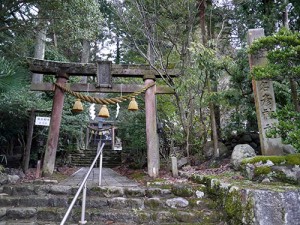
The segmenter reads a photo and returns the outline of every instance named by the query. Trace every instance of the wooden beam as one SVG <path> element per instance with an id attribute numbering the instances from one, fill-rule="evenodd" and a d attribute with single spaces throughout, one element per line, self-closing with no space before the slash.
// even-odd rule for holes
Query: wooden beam
<path id="1" fill-rule="evenodd" d="M 112 84 L 112 88 L 98 88 L 97 89 L 96 84 L 88 84 L 79 83 L 75 84 L 67 84 L 67 85 L 72 91 L 79 92 L 100 93 L 132 93 L 141 89 L 145 86 L 144 85 L 140 85 L 118 84 Z M 54 84 L 52 83 L 44 83 L 38 84 L 32 83 L 31 86 L 31 90 L 34 91 L 53 91 L 54 89 Z M 173 94 L 175 93 L 173 89 L 169 87 L 164 85 L 165 86 L 157 86 L 156 89 L 156 94 Z"/>
<path id="2" fill-rule="evenodd" d="M 41 60 L 33 58 L 27 58 L 29 66 L 29 71 L 36 73 L 41 73 L 47 75 L 54 75 L 58 73 L 62 68 L 69 76 L 96 76 L 97 70 L 97 63 L 82 63 L 66 62 L 62 62 L 46 60 Z M 113 77 L 138 77 L 142 78 L 146 74 L 152 73 L 155 74 L 156 78 L 162 78 L 157 71 L 150 69 L 150 65 L 140 65 L 112 64 L 111 73 Z M 167 75 L 171 77 L 176 77 L 179 75 L 180 71 L 176 69 L 169 69 L 166 71 L 161 70 L 160 73 L 164 75 L 168 74 Z"/>

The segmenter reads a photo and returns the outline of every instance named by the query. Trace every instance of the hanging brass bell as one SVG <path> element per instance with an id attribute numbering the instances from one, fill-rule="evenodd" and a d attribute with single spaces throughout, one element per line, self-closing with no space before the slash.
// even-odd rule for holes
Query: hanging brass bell
<path id="1" fill-rule="evenodd" d="M 76 99 L 76 100 L 73 107 L 72 112 L 77 113 L 84 111 L 83 110 L 83 106 L 80 99 Z"/>
<path id="2" fill-rule="evenodd" d="M 128 110 L 133 111 L 137 111 L 138 109 L 138 105 L 134 97 L 133 98 L 132 97 L 128 107 Z"/>
<path id="3" fill-rule="evenodd" d="M 106 118 L 110 117 L 108 109 L 106 105 L 103 105 L 100 110 L 98 116 L 104 118 Z"/>

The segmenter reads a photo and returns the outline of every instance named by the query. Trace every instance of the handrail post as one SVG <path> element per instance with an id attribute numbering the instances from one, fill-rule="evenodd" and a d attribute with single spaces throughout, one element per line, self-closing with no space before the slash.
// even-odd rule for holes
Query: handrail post
<path id="1" fill-rule="evenodd" d="M 99 162 L 99 186 L 101 186 L 102 182 L 102 170 L 103 156 L 103 150 L 100 155 Z"/>
<path id="2" fill-rule="evenodd" d="M 97 160 L 102 152 L 102 151 L 104 147 L 105 143 L 102 144 L 100 148 L 100 142 L 98 143 L 97 154 L 92 163 L 88 171 L 76 193 L 71 203 L 60 224 L 60 225 L 64 225 L 75 203 L 80 193 L 83 189 L 84 186 L 86 190 L 86 183 L 89 176 L 92 170 L 95 165 Z M 85 199 L 84 201 L 84 208 L 85 206 Z M 86 196 L 86 191 L 84 195 Z M 99 152 L 98 150 L 99 148 Z"/>
<path id="3" fill-rule="evenodd" d="M 86 224 L 87 222 L 85 219 L 86 203 L 86 192 L 87 190 L 86 185 L 86 181 L 83 189 L 82 204 L 81 218 L 81 222 L 80 220 L 79 224 Z"/>

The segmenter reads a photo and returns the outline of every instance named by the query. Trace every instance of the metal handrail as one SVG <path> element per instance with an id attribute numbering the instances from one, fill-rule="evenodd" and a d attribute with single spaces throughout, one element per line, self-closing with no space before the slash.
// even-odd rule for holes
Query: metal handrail
<path id="1" fill-rule="evenodd" d="M 97 149 L 97 154 L 89 169 L 80 186 L 71 203 L 65 215 L 60 224 L 60 225 L 64 225 L 80 193 L 83 189 L 83 193 L 82 208 L 81 219 L 80 223 L 83 224 L 85 224 L 86 223 L 85 218 L 85 208 L 86 190 L 86 183 L 89 176 L 97 160 L 102 153 L 105 143 L 102 144 L 100 148 L 100 141 L 99 141 Z M 99 174 L 99 185 L 101 184 L 100 180 L 101 174 Z M 101 173 L 102 165 L 99 166 L 100 170 L 99 172 Z M 102 157 L 100 160 L 100 164 L 102 164 Z"/>

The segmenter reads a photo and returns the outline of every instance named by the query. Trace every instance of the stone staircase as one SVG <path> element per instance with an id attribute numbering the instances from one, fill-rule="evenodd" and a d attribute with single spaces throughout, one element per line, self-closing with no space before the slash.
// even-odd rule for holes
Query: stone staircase
<path id="1" fill-rule="evenodd" d="M 86 218 L 88 225 L 97 224 L 97 225 L 112 224 L 119 225 L 124 224 L 128 225 L 135 224 L 189 224 L 206 225 L 225 224 L 221 221 L 220 213 L 213 210 L 213 203 L 209 198 L 203 197 L 202 186 L 197 186 L 175 185 L 171 187 L 105 187 L 88 187 L 86 207 L 87 207 Z M 53 185 L 18 184 L 0 187 L 0 225 L 52 225 L 59 224 L 65 213 L 77 190 L 77 188 L 71 186 Z M 68 219 L 66 225 L 79 224 L 81 213 L 81 199 L 78 199 Z"/>
<path id="2" fill-rule="evenodd" d="M 83 167 L 89 167 L 92 163 L 95 157 L 97 152 L 96 148 L 94 149 L 86 149 L 79 151 L 81 152 L 73 153 L 71 155 L 71 164 L 72 166 Z M 110 146 L 105 146 L 104 150 L 103 151 L 103 167 L 110 168 L 112 168 L 120 165 L 121 163 L 121 151 L 117 151 L 110 149 Z M 99 161 L 99 159 L 96 164 L 96 167 L 98 167 Z"/>

